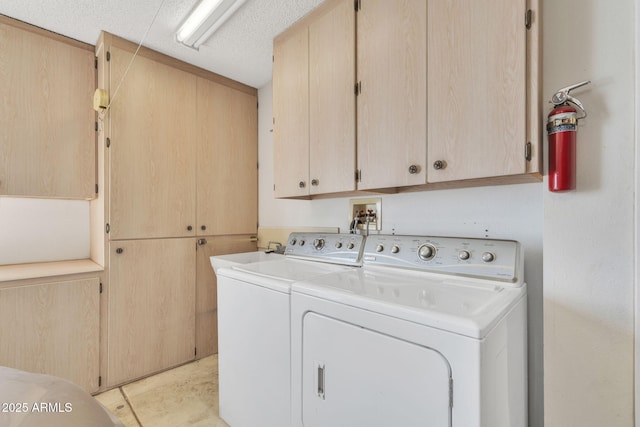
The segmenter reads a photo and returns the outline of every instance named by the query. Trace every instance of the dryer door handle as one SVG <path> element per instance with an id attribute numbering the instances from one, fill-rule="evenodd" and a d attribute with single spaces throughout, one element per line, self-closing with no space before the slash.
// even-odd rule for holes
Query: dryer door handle
<path id="1" fill-rule="evenodd" d="M 322 363 L 317 363 L 317 396 L 322 399 L 325 400 L 325 365 Z"/>

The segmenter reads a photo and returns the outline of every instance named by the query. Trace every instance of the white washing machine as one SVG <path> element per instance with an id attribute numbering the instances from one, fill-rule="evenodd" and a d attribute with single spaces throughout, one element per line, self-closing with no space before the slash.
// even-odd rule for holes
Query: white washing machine
<path id="1" fill-rule="evenodd" d="M 292 425 L 310 427 L 386 427 L 390 426 L 471 427 L 523 427 L 527 424 L 526 290 L 523 280 L 522 254 L 519 244 L 513 241 L 432 237 L 375 235 L 366 238 L 362 269 L 318 277 L 293 284 L 291 294 L 292 386 Z"/>
<path id="2" fill-rule="evenodd" d="M 344 273 L 360 266 L 364 240 L 363 236 L 346 234 L 291 233 L 283 259 L 235 266 L 231 268 L 220 268 L 217 272 L 218 315 L 219 381 L 219 405 L 220 415 L 231 427 L 286 427 L 291 425 L 290 340 L 290 286 L 293 281 L 309 279 L 336 272 Z"/>

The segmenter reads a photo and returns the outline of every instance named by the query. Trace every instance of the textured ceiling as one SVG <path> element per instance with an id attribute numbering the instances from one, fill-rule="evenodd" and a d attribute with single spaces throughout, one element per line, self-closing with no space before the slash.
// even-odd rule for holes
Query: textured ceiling
<path id="1" fill-rule="evenodd" d="M 254 87 L 259 88 L 271 80 L 272 39 L 324 0 L 249 0 L 207 41 L 197 51 L 183 46 L 175 41 L 175 31 L 198 0 L 0 0 L 0 13 L 90 44 L 95 44 L 101 29 L 139 44 L 157 12 L 157 16 L 143 44 L 147 47 Z"/>

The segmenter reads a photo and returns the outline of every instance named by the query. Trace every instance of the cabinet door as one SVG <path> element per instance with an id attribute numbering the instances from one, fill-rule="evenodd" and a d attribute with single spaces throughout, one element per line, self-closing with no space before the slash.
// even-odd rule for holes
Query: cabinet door
<path id="1" fill-rule="evenodd" d="M 188 239 L 159 239 L 110 242 L 110 272 L 108 320 L 108 385 L 115 385 L 186 362 L 194 358 L 195 335 L 195 240 Z"/>
<path id="2" fill-rule="evenodd" d="M 95 198 L 95 113 L 90 106 L 95 84 L 94 55 L 91 46 L 70 40 L 0 16 L 0 195 L 88 199 Z"/>
<path id="3" fill-rule="evenodd" d="M 0 365 L 33 372 L 58 376 L 70 380 L 89 392 L 97 391 L 99 374 L 99 351 L 100 283 L 98 278 L 91 278 L 6 288 L 0 289 L 0 334 L 2 341 L 0 348 Z"/>
<path id="4" fill-rule="evenodd" d="M 310 168 L 309 177 L 311 181 L 310 194 L 330 193 L 355 190 L 355 179 L 354 175 L 356 163 L 355 96 L 353 90 L 355 79 L 355 13 L 352 0 L 339 0 L 321 16 L 314 20 L 309 26 L 309 72 Z"/>
<path id="5" fill-rule="evenodd" d="M 196 143 L 196 76 L 138 55 L 120 86 L 121 80 L 132 58 L 132 53 L 112 46 L 110 50 L 111 78 L 110 86 L 112 91 L 110 161 L 110 204 L 109 219 L 111 239 L 120 239 L 187 236 L 195 235 Z"/>
<path id="6" fill-rule="evenodd" d="M 499 0 L 488 3 L 457 0 L 444 1 L 430 0 L 428 4 L 428 61 L 429 107 L 428 122 L 429 132 L 428 157 L 430 162 L 428 180 L 434 182 L 509 175 L 525 173 L 526 115 L 526 55 L 525 0 Z M 431 165 L 440 160 L 444 168 L 436 169 Z"/>
<path id="7" fill-rule="evenodd" d="M 426 147 L 427 143 L 426 122 L 427 91 L 426 86 L 426 0 L 366 0 L 357 14 L 357 59 L 358 79 L 362 89 L 357 99 L 358 168 L 361 172 L 358 188 L 362 190 L 422 184 L 426 183 Z"/>
<path id="8" fill-rule="evenodd" d="M 257 233 L 258 187 L 257 166 L 258 158 L 257 135 L 257 97 L 202 78 L 197 79 L 197 110 L 198 120 L 197 153 L 197 235 L 244 234 Z"/>
<path id="9" fill-rule="evenodd" d="M 198 359 L 218 352 L 217 335 L 217 280 L 210 261 L 210 256 L 256 251 L 257 243 L 249 236 L 220 236 L 216 237 L 208 237 L 198 240 L 197 256 L 196 301 L 196 355 Z"/>
<path id="10" fill-rule="evenodd" d="M 274 197 L 287 197 L 304 196 L 309 194 L 309 82 L 308 27 L 304 26 L 288 32 L 274 40 L 273 87 L 274 149 Z"/>

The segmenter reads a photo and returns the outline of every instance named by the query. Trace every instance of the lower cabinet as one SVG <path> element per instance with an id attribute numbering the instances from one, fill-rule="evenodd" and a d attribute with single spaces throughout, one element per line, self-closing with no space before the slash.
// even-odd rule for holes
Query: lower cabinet
<path id="1" fill-rule="evenodd" d="M 196 295 L 196 358 L 202 358 L 218 352 L 217 337 L 217 281 L 210 262 L 210 256 L 256 251 L 257 245 L 254 236 L 216 236 L 214 237 L 203 237 L 198 240 L 197 254 Z"/>
<path id="2" fill-rule="evenodd" d="M 209 236 L 195 238 L 186 238 L 110 241 L 110 259 L 107 334 L 107 366 L 108 374 L 107 387 L 118 385 L 199 358 L 217 353 L 217 297 L 216 278 L 208 258 L 214 255 L 253 251 L 257 249 L 255 235 Z"/>
<path id="3" fill-rule="evenodd" d="M 98 277 L 82 279 L 13 285 L 9 284 L 0 289 L 0 365 L 32 372 L 57 376 L 70 380 L 89 392 L 97 392 L 99 385 L 99 359 L 100 281 Z"/>
<path id="4" fill-rule="evenodd" d="M 108 364 L 108 386 L 120 384 L 192 360 L 195 353 L 195 309 L 196 247 L 194 238 L 116 241 L 110 242 L 109 300 L 108 305 Z"/>

